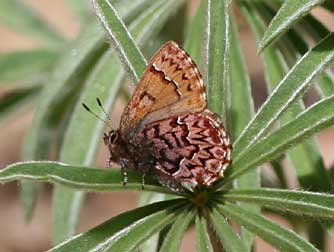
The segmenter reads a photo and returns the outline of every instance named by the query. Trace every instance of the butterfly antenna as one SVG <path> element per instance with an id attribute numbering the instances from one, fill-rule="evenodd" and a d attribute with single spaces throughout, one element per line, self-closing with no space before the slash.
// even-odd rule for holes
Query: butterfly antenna
<path id="1" fill-rule="evenodd" d="M 104 114 L 108 120 L 109 121 L 111 121 L 111 119 L 109 115 L 104 108 L 99 98 L 97 97 L 96 99 L 99 106 L 102 110 Z"/>
<path id="2" fill-rule="evenodd" d="M 104 119 L 96 113 L 91 110 L 86 104 L 82 103 L 82 105 L 86 110 L 97 118 L 102 121 L 111 129 L 112 129 L 109 123 Z"/>

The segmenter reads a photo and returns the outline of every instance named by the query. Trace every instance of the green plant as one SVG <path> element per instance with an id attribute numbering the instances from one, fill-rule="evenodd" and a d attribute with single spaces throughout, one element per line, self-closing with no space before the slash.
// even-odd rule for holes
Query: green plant
<path id="1" fill-rule="evenodd" d="M 0 182 L 22 179 L 22 197 L 27 217 L 31 215 L 39 185 L 27 180 L 54 182 L 55 186 L 53 198 L 54 226 L 54 243 L 59 244 L 49 251 L 137 251 L 177 251 L 184 233 L 194 222 L 198 251 L 222 250 L 210 244 L 218 238 L 225 251 L 251 251 L 255 234 L 281 251 L 319 251 L 324 249 L 324 231 L 334 240 L 334 211 L 333 180 L 325 167 L 313 134 L 334 124 L 334 82 L 331 69 L 327 68 L 334 58 L 334 35 L 309 13 L 313 7 L 319 5 L 331 11 L 334 7 L 331 1 L 317 0 L 255 1 L 239 0 L 233 2 L 244 14 L 259 42 L 269 96 L 255 114 L 250 89 L 250 81 L 240 47 L 235 16 L 231 11 L 231 0 L 222 1 L 202 0 L 194 18 L 188 23 L 180 18 L 177 31 L 171 31 L 173 13 L 183 17 L 185 0 L 150 0 L 113 0 L 94 0 L 92 3 L 107 33 L 103 32 L 100 25 L 89 11 L 89 5 L 80 1 L 71 1 L 88 27 L 73 41 L 66 41 L 41 20 L 32 10 L 17 0 L 3 0 L 0 4 L 0 20 L 37 39 L 42 48 L 28 51 L 0 55 L 1 82 L 13 81 L 16 89 L 1 101 L 1 119 L 14 114 L 24 105 L 38 100 L 34 121 L 25 144 L 23 156 L 25 160 L 43 160 L 48 158 L 51 148 L 56 147 L 59 162 L 31 161 L 13 164 L 0 171 Z M 66 239 L 74 235 L 78 215 L 85 191 L 135 190 L 141 192 L 141 177 L 137 172 L 130 172 L 128 186 L 122 187 L 120 170 L 91 169 L 104 125 L 81 108 L 81 100 L 91 104 L 99 96 L 105 108 L 111 108 L 117 95 L 129 92 L 122 86 L 126 75 L 133 83 L 137 83 L 147 63 L 144 56 L 153 53 L 147 45 L 149 41 L 161 41 L 172 38 L 180 40 L 186 27 L 185 48 L 202 70 L 207 87 L 209 107 L 221 116 L 228 126 L 233 142 L 233 163 L 222 180 L 212 188 L 185 193 L 175 193 L 148 178 L 144 191 L 165 193 L 165 200 L 143 206 L 119 215 L 83 234 Z M 288 189 L 282 172 L 281 161 L 285 154 L 293 167 L 300 186 L 308 191 Z M 261 187 L 259 166 L 269 161 L 280 182 L 267 188 Z M 309 235 L 309 240 L 296 232 L 286 229 L 264 217 L 263 211 L 279 214 L 284 217 L 295 227 L 302 225 L 303 233 Z M 320 100 L 306 109 L 302 97 L 313 84 Z M 308 225 L 294 216 L 310 217 Z M 241 226 L 239 233 L 232 228 L 231 221 Z M 308 39 L 317 44 L 309 50 Z M 105 33 L 111 41 L 111 48 L 105 41 Z M 313 230 L 319 230 L 317 237 L 311 235 Z M 148 239 L 154 234 L 159 234 L 158 239 Z"/>

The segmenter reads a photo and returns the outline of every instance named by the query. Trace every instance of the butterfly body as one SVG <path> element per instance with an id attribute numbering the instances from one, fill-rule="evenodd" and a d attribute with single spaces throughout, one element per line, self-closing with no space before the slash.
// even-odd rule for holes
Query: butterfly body
<path id="1" fill-rule="evenodd" d="M 178 190 L 186 184 L 192 187 L 198 185 L 209 186 L 217 180 L 223 177 L 223 173 L 231 162 L 230 153 L 232 148 L 227 134 L 218 117 L 207 109 L 205 90 L 202 78 L 196 66 L 188 55 L 174 42 L 167 42 L 155 55 L 150 62 L 132 97 L 122 115 L 120 127 L 117 131 L 112 131 L 103 138 L 111 153 L 110 161 L 119 163 L 124 170 L 135 169 L 145 174 L 149 173 L 156 177 L 163 184 L 174 190 Z"/>

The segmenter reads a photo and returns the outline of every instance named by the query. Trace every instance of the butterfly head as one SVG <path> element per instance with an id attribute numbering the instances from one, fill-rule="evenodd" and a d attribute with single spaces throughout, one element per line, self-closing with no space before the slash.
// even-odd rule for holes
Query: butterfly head
<path id="1" fill-rule="evenodd" d="M 120 159 L 125 156 L 127 155 L 125 146 L 122 140 L 118 131 L 114 130 L 111 130 L 107 133 L 105 133 L 103 139 L 105 144 L 108 148 L 110 153 L 110 162 L 112 162 L 119 163 Z"/>
<path id="2" fill-rule="evenodd" d="M 108 134 L 106 133 L 104 133 L 104 137 L 103 138 L 105 145 L 109 146 L 115 144 L 116 144 L 118 136 L 118 135 L 117 131 L 113 130 L 110 130 Z"/>

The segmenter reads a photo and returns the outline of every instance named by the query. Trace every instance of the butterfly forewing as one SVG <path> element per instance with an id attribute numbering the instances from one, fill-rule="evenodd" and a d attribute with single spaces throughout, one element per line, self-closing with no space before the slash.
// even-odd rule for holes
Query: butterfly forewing
<path id="1" fill-rule="evenodd" d="M 187 54 L 174 42 L 169 42 L 157 52 L 150 62 L 140 81 L 135 90 L 132 98 L 123 112 L 120 128 L 121 135 L 127 138 L 135 133 L 138 129 L 151 122 L 175 115 L 187 112 L 202 112 L 206 107 L 206 102 L 205 91 L 202 78 L 195 64 Z M 125 139 L 126 142 L 130 139 Z"/>

